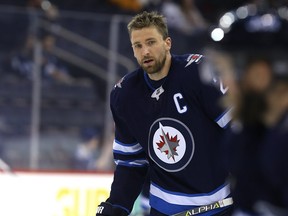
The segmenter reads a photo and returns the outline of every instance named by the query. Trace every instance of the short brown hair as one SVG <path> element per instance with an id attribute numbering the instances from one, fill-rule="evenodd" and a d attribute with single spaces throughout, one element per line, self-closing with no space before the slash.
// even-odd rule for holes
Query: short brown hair
<path id="1" fill-rule="evenodd" d="M 130 37 L 133 30 L 138 30 L 146 27 L 150 27 L 154 26 L 159 32 L 162 36 L 164 40 L 165 39 L 168 37 L 168 31 L 166 19 L 164 16 L 154 11 L 150 12 L 145 11 L 141 13 L 134 16 L 127 26 Z"/>

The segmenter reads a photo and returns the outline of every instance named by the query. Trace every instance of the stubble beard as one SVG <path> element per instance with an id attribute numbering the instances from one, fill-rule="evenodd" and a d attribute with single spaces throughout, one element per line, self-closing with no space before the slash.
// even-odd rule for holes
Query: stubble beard
<path id="1" fill-rule="evenodd" d="M 142 69 L 148 74 L 155 74 L 161 71 L 163 68 L 165 64 L 166 60 L 166 53 L 164 53 L 163 57 L 158 60 L 155 59 L 155 64 L 152 66 L 145 67 L 142 63 L 141 65 Z"/>

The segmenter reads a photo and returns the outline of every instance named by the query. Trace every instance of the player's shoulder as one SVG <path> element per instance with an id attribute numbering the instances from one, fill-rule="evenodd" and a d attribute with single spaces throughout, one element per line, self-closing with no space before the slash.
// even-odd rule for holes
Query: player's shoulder
<path id="1" fill-rule="evenodd" d="M 177 74 L 178 78 L 185 82 L 187 82 L 190 86 L 191 82 L 195 83 L 195 85 L 198 85 L 200 77 L 199 74 L 201 70 L 204 58 L 204 55 L 200 54 L 195 54 L 191 53 L 193 54 L 173 55 L 172 56 L 172 64 L 173 70 L 177 72 Z"/>
<path id="2" fill-rule="evenodd" d="M 143 70 L 139 68 L 136 70 L 125 75 L 117 81 L 118 82 L 114 85 L 113 90 L 117 90 L 116 91 L 120 89 L 125 91 L 126 90 L 132 88 L 133 88 L 133 86 L 137 85 L 140 80 L 140 75 L 142 79 L 141 73 L 143 76 Z"/>
<path id="3" fill-rule="evenodd" d="M 136 88 L 143 79 L 143 70 L 139 68 L 134 71 L 127 74 L 118 80 L 118 82 L 116 82 L 111 92 L 111 99 L 119 98 L 128 97 L 133 93 Z"/>
<path id="4" fill-rule="evenodd" d="M 177 55 L 172 55 L 172 59 L 175 63 L 184 68 L 189 68 L 189 69 L 198 65 L 203 62 L 204 56 L 203 54 L 195 53 L 187 53 L 189 54 Z"/>
<path id="5" fill-rule="evenodd" d="M 182 81 L 188 85 L 189 85 L 193 84 L 195 88 L 197 88 L 201 85 L 202 86 L 210 86 L 212 85 L 217 87 L 218 88 L 221 84 L 221 78 L 219 75 L 210 58 L 203 54 L 197 53 L 196 54 L 192 53 L 192 54 L 177 55 L 173 56 L 174 61 L 177 69 L 176 70 L 182 74 L 181 79 L 185 81 Z"/>

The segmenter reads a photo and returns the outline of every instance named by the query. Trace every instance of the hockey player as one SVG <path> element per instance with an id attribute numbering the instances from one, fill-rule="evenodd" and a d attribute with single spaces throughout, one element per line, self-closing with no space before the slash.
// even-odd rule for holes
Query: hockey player
<path id="1" fill-rule="evenodd" d="M 202 82 L 201 78 L 204 73 L 203 55 L 197 54 L 174 55 L 170 53 L 172 41 L 168 34 L 165 18 L 156 12 L 144 12 L 135 16 L 128 25 L 128 29 L 134 55 L 139 64 L 140 68 L 122 78 L 115 86 L 111 93 L 111 108 L 115 124 L 115 138 L 113 146 L 114 159 L 117 164 L 109 198 L 98 206 L 96 216 L 125 216 L 130 214 L 134 202 L 140 192 L 149 166 L 151 216 L 173 215 L 182 211 L 191 210 L 187 215 L 197 214 L 206 215 L 228 215 L 232 204 L 229 186 L 226 182 L 227 173 L 219 165 L 219 140 L 223 133 L 223 128 L 227 127 L 230 121 L 229 110 L 223 110 L 218 102 L 227 89 L 215 76 L 212 82 Z M 212 204 L 224 200 L 225 205 Z"/>
<path id="2" fill-rule="evenodd" d="M 223 74 L 223 80 L 226 80 L 233 91 L 228 92 L 227 103 L 235 108 L 232 113 L 234 119 L 232 125 L 224 139 L 223 150 L 225 154 L 224 164 L 231 173 L 232 188 L 235 211 L 232 216 L 288 216 L 288 159 L 287 155 L 288 149 L 288 51 L 288 26 L 287 13 L 282 15 L 283 8 L 263 8 L 258 5 L 251 4 L 226 13 L 219 21 L 220 25 L 216 32 L 222 30 L 224 38 L 214 37 L 216 40 L 213 55 L 216 68 L 231 68 Z M 228 19 L 232 22 L 227 23 L 220 22 Z M 223 58 L 225 55 L 230 57 Z"/>

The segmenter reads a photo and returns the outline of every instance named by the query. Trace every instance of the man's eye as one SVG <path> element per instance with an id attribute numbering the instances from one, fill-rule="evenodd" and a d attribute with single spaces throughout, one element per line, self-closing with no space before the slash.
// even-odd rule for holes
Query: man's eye
<path id="1" fill-rule="evenodd" d="M 146 43 L 150 46 L 154 44 L 156 42 L 154 41 L 149 41 Z"/>
<path id="2" fill-rule="evenodd" d="M 134 47 L 135 48 L 139 49 L 139 48 L 143 47 L 139 44 L 135 44 Z"/>

